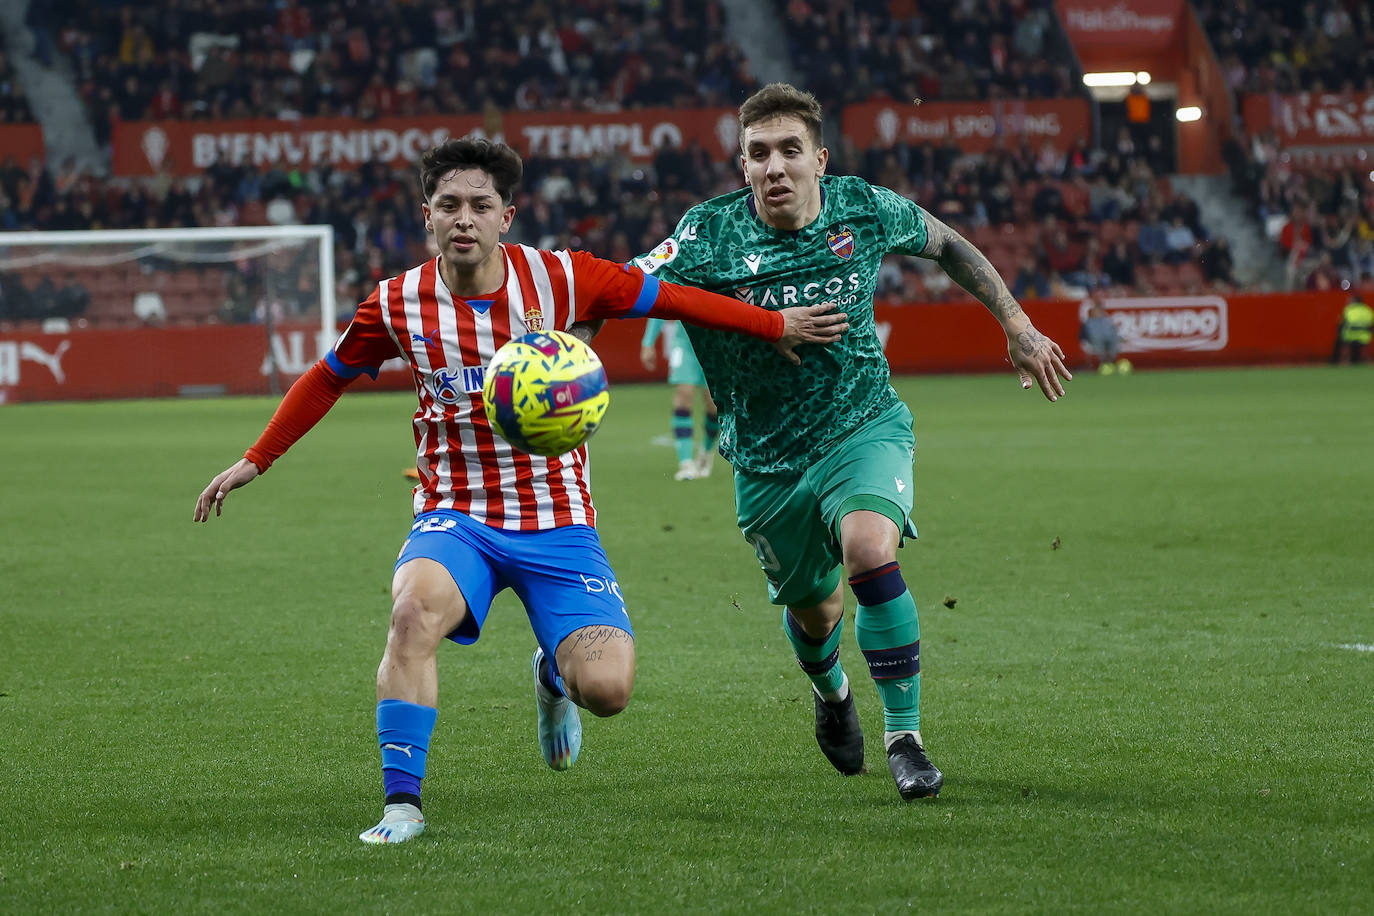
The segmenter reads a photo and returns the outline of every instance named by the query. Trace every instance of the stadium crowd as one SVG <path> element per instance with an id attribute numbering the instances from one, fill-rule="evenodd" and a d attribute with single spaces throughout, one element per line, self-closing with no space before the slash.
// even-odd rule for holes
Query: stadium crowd
<path id="1" fill-rule="evenodd" d="M 1224 154 L 1236 193 L 1246 199 L 1285 259 L 1287 287 L 1322 290 L 1374 285 L 1374 181 L 1371 177 L 1371 163 L 1367 152 L 1337 150 L 1323 154 L 1284 151 L 1272 130 L 1252 135 L 1239 131 L 1226 145 Z"/>
<path id="2" fill-rule="evenodd" d="M 1358 0 L 1309 0 L 1301 3 L 1284 0 L 1249 0 L 1239 3 L 1216 0 L 1199 0 L 1195 5 L 1220 62 L 1229 87 L 1236 92 L 1293 92 L 1374 91 L 1374 7 Z"/>
<path id="3" fill-rule="evenodd" d="M 790 55 L 807 86 L 828 109 L 835 110 L 842 104 L 882 97 L 895 99 L 960 100 L 1008 98 L 1067 98 L 1081 93 L 1069 55 L 1053 45 L 1058 32 L 1051 0 L 1000 0 L 924 7 L 913 0 L 776 0 L 779 18 L 787 24 Z"/>

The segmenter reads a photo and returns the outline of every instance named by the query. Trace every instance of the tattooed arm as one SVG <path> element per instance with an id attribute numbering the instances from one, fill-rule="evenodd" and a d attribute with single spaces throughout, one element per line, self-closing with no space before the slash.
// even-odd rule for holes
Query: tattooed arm
<path id="1" fill-rule="evenodd" d="M 1001 325 L 1008 339 L 1008 354 L 1025 390 L 1037 381 L 1046 398 L 1052 401 L 1065 394 L 1060 379 L 1071 380 L 1072 376 L 1063 363 L 1063 353 L 1058 344 L 1041 334 L 1033 325 L 993 266 L 975 246 L 942 222 L 926 212 L 927 242 L 920 256 L 935 261 L 948 276 L 984 304 Z"/>

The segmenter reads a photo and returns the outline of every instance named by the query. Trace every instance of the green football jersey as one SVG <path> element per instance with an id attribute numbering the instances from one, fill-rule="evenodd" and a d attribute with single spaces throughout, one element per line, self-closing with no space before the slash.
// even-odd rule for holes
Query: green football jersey
<path id="1" fill-rule="evenodd" d="M 799 231 L 784 231 L 767 226 L 756 214 L 751 190 L 747 188 L 696 205 L 685 214 L 671 237 L 632 263 L 664 280 L 714 291 L 772 310 L 834 301 L 847 315 L 851 327 L 839 343 L 799 347 L 803 365 L 793 366 L 771 344 L 743 335 L 685 325 L 721 417 L 720 450 L 736 468 L 756 473 L 801 472 L 834 442 L 893 405 L 899 399 L 889 383 L 889 368 L 874 321 L 873 300 L 881 261 L 888 252 L 915 255 L 925 249 L 927 233 L 923 212 L 914 202 L 858 177 L 822 177 L 823 200 L 818 219 Z"/>

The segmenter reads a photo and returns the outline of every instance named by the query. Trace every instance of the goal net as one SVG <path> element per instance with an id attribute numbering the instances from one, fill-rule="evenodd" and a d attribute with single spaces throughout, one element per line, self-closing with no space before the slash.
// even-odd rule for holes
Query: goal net
<path id="1" fill-rule="evenodd" d="M 50 382 L 67 387 L 55 397 L 107 397 L 278 392 L 329 347 L 337 333 L 332 226 L 266 226 L 190 229 L 0 232 L 0 389 L 26 400 L 25 389 Z M 67 385 L 72 376 L 70 359 L 80 351 L 99 356 L 98 364 L 108 370 L 108 391 L 86 384 Z M 44 376 L 39 349 L 51 356 L 65 341 L 68 366 Z M 122 364 L 116 351 L 128 353 L 130 362 Z"/>

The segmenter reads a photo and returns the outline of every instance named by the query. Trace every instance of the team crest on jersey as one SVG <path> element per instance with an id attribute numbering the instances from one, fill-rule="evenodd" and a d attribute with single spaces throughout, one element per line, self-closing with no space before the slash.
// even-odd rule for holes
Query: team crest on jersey
<path id="1" fill-rule="evenodd" d="M 543 324 L 543 311 L 537 306 L 536 306 L 525 312 L 524 317 L 525 324 L 529 331 L 540 331 L 544 329 Z"/>
<path id="2" fill-rule="evenodd" d="M 847 225 L 838 225 L 830 228 L 827 232 L 826 237 L 827 245 L 834 254 L 842 260 L 847 260 L 853 255 L 855 247 L 855 237 L 853 232 Z"/>
<path id="3" fill-rule="evenodd" d="M 634 263 L 646 273 L 653 274 L 662 266 L 672 262 L 678 255 L 680 247 L 676 239 L 668 237 L 648 254 L 635 259 Z"/>

